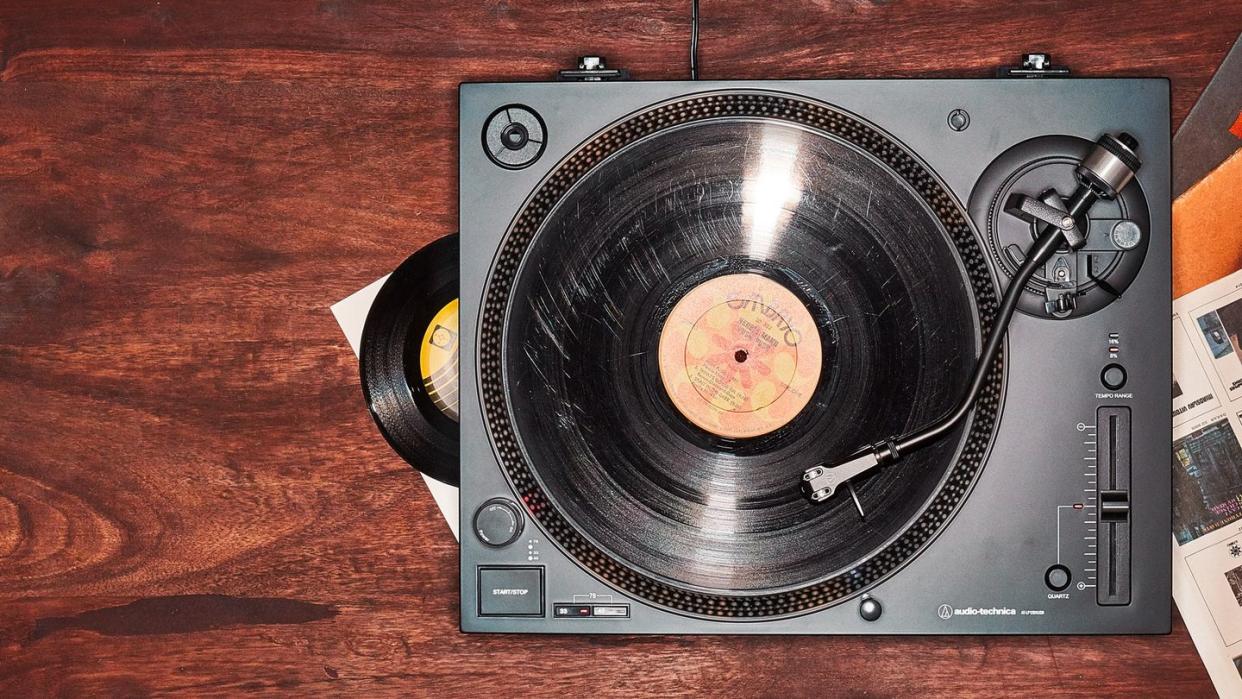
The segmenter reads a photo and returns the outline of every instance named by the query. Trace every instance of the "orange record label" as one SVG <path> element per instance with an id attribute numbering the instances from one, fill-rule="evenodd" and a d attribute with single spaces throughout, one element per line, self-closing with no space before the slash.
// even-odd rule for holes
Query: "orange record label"
<path id="1" fill-rule="evenodd" d="M 715 277 L 691 289 L 674 307 L 662 330 L 659 345 L 659 364 L 663 385 L 675 407 L 691 422 L 710 433 L 729 438 L 749 438 L 769 433 L 787 424 L 807 405 L 819 381 L 822 365 L 822 345 L 815 323 L 807 308 L 784 286 L 758 274 L 748 273 Z"/>

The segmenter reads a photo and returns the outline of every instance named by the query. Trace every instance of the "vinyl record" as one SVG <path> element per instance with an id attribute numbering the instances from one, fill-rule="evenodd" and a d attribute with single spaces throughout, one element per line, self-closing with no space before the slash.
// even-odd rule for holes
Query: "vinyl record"
<path id="1" fill-rule="evenodd" d="M 389 277 L 374 300 L 364 326 L 360 355 L 361 382 L 370 412 L 384 437 L 397 452 L 416 469 L 437 480 L 455 486 L 459 485 L 458 364 L 458 238 L 456 234 L 437 240 L 407 258 Z"/>
<path id="2" fill-rule="evenodd" d="M 899 143 L 872 126 L 825 105 L 748 92 L 684 99 L 650 110 L 600 132 L 550 175 L 516 220 L 494 265 L 481 314 L 479 351 L 483 408 L 503 466 L 532 515 L 560 546 L 598 577 L 654 604 L 690 614 L 741 619 L 799 613 L 839 601 L 873 584 L 912 558 L 942 528 L 969 489 L 995 424 L 999 378 L 993 374 L 971 422 L 937 444 L 856 481 L 865 519 L 845 494 L 823 505 L 810 504 L 797 487 L 804 468 L 841 459 L 874 440 L 922 425 L 951 409 L 970 373 L 996 301 L 978 238 L 959 205 L 936 176 Z"/>

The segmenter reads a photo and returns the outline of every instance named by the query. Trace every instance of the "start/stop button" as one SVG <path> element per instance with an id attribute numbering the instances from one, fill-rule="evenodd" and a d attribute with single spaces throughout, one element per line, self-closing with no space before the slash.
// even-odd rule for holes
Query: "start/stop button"
<path id="1" fill-rule="evenodd" d="M 478 616 L 495 617 L 544 617 L 544 593 L 543 580 L 544 568 L 540 566 L 479 566 L 478 571 Z"/>

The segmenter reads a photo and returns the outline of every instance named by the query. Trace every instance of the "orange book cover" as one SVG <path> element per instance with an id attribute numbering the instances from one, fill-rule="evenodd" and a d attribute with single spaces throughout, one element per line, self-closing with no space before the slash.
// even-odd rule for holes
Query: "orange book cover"
<path id="1" fill-rule="evenodd" d="M 1242 37 L 1239 38 L 1173 139 L 1173 168 L 1175 200 L 1173 206 L 1173 290 L 1175 299 L 1242 268 Z"/>
<path id="2" fill-rule="evenodd" d="M 1174 266 L 1174 296 L 1179 297 L 1242 268 L 1242 149 L 1238 149 L 1216 168 L 1176 199 L 1173 206 Z"/>

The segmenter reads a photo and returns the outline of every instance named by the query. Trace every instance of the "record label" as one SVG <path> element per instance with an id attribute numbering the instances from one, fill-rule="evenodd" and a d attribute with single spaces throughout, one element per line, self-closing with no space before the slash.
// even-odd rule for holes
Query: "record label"
<path id="1" fill-rule="evenodd" d="M 660 334 L 659 363 L 662 381 L 672 403 L 694 425 L 725 438 L 750 438 L 773 432 L 791 421 L 810 402 L 822 370 L 822 345 L 811 314 L 792 292 L 771 279 L 755 273 L 719 276 L 694 287 L 675 305 Z"/>
<path id="2" fill-rule="evenodd" d="M 458 421 L 458 330 L 459 300 L 454 299 L 439 310 L 430 322 L 423 336 L 420 348 L 420 374 L 428 395 L 437 409 L 453 420 Z"/>

